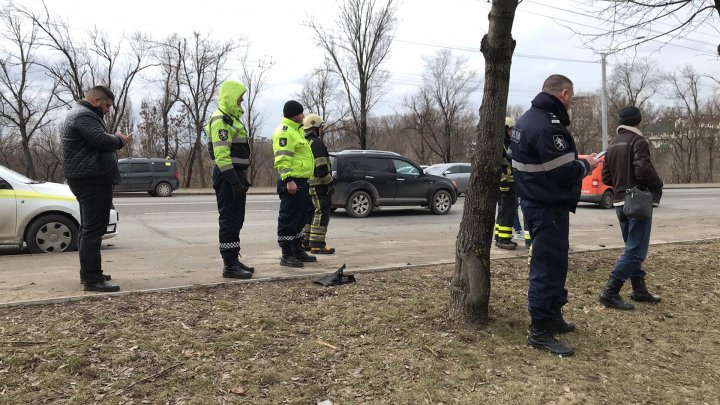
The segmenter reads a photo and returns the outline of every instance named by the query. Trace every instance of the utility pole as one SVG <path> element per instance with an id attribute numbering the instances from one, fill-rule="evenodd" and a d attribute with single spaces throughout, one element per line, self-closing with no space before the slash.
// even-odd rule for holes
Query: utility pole
<path id="1" fill-rule="evenodd" d="M 608 113 L 607 90 L 606 67 L 606 60 L 607 54 L 603 53 L 601 56 L 602 84 L 601 106 L 602 132 L 602 150 L 607 150 L 608 144 Z"/>

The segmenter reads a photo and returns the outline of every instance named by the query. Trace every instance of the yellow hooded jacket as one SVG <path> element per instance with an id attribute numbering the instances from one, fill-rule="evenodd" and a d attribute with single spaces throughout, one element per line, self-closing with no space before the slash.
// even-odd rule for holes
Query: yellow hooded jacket
<path id="1" fill-rule="evenodd" d="M 246 130 L 240 119 L 244 112 L 237 104 L 237 100 L 247 91 L 246 87 L 237 81 L 224 81 L 221 86 L 219 92 L 219 109 L 211 117 L 206 128 L 209 139 L 208 149 L 212 158 L 219 169 L 232 185 L 241 182 L 233 169 L 243 170 L 250 166 L 250 145 Z"/>
<path id="2" fill-rule="evenodd" d="M 313 175 L 314 169 L 314 160 L 311 148 L 304 135 L 301 123 L 297 123 L 287 118 L 283 118 L 281 123 L 274 132 L 273 137 L 274 167 L 279 173 L 282 180 L 287 182 L 296 178 L 310 179 Z"/>

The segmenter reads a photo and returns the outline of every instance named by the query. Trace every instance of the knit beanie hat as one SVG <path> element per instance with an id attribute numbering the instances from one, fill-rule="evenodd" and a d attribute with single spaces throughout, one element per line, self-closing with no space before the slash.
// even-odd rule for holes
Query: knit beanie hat
<path id="1" fill-rule="evenodd" d="M 303 113 L 304 109 L 302 105 L 298 102 L 294 100 L 289 100 L 284 104 L 283 111 L 283 116 L 286 118 L 291 118 Z"/>
<path id="2" fill-rule="evenodd" d="M 636 126 L 640 123 L 642 118 L 640 110 L 634 106 L 627 106 L 622 108 L 619 112 L 619 124 L 629 126 Z"/>

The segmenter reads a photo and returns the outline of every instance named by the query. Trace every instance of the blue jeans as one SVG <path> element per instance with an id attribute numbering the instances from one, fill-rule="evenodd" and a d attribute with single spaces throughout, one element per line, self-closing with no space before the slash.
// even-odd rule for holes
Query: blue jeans
<path id="1" fill-rule="evenodd" d="M 523 229 L 521 226 L 519 219 L 520 207 L 520 199 L 521 198 L 517 197 L 517 201 L 516 210 L 515 214 L 514 219 L 513 229 L 517 232 L 521 232 Z"/>
<path id="2" fill-rule="evenodd" d="M 611 274 L 612 277 L 620 281 L 625 281 L 630 277 L 644 277 L 645 273 L 641 267 L 647 255 L 651 231 L 652 221 L 652 215 L 646 220 L 629 219 L 623 212 L 623 206 L 618 206 L 616 212 L 625 245 L 624 252 L 617 261 L 614 269 Z"/>

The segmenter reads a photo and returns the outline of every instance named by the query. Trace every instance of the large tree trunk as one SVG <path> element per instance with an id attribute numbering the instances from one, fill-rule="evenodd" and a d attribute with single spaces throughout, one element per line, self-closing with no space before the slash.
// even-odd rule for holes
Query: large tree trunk
<path id="1" fill-rule="evenodd" d="M 511 34 L 515 11 L 518 3 L 516 0 L 493 0 L 489 18 L 489 29 L 482 41 L 481 48 L 485 61 L 485 79 L 483 97 L 477 135 L 477 147 L 473 161 L 473 167 L 456 245 L 456 265 L 450 288 L 450 316 L 455 321 L 483 325 L 489 320 L 490 274 L 490 249 L 493 235 L 495 208 L 498 194 L 499 178 L 499 169 L 509 84 L 511 62 L 515 44 Z"/>

